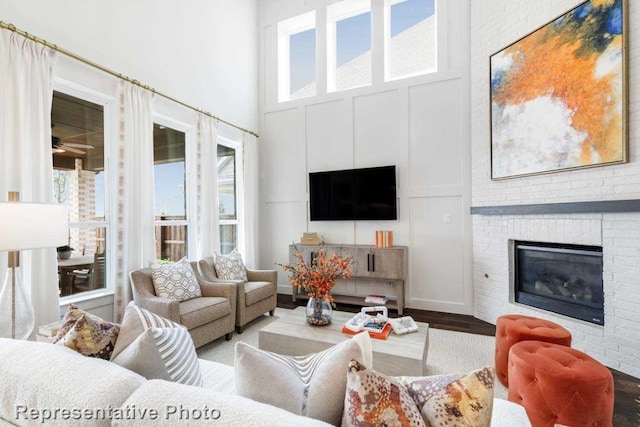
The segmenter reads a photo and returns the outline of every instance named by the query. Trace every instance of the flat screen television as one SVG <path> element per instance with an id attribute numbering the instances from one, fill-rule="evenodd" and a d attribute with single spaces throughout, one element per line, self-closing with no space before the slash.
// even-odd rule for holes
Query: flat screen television
<path id="1" fill-rule="evenodd" d="M 396 195 L 396 177 L 395 166 L 378 167 L 309 173 L 310 209 L 310 221 L 355 220 L 397 220 Z"/>

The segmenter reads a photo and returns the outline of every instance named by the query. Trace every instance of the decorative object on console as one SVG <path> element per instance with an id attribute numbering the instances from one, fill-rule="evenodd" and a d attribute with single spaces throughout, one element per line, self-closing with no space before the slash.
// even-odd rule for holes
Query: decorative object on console
<path id="1" fill-rule="evenodd" d="M 116 342 L 111 361 L 135 372 L 149 379 L 162 379 L 188 385 L 202 386 L 202 379 L 195 347 L 187 328 L 139 307 L 133 301 L 126 307 L 119 338 Z"/>
<path id="2" fill-rule="evenodd" d="M 294 244 L 295 257 L 298 261 L 294 264 L 279 264 L 285 272 L 292 272 L 288 279 L 294 288 L 294 293 L 299 288 L 303 289 L 310 298 L 307 305 L 307 322 L 312 325 L 317 326 L 327 325 L 331 323 L 331 306 L 333 299 L 330 292 L 335 285 L 337 279 L 351 279 L 351 271 L 350 267 L 353 263 L 353 259 L 349 257 L 344 258 L 335 253 L 327 259 L 327 249 L 321 246 L 309 263 L 305 262 L 303 255 Z"/>
<path id="3" fill-rule="evenodd" d="M 219 279 L 228 280 L 240 280 L 247 281 L 247 273 L 241 256 L 237 249 L 233 249 L 229 254 L 225 255 L 215 254 L 214 259 L 214 264 L 217 276 Z"/>
<path id="4" fill-rule="evenodd" d="M 389 230 L 375 230 L 375 246 L 381 248 L 386 248 L 393 247 L 393 231 Z"/>
<path id="5" fill-rule="evenodd" d="M 321 244 L 321 240 L 317 232 L 303 232 L 303 236 L 301 238 L 301 245 L 317 245 Z"/>
<path id="6" fill-rule="evenodd" d="M 110 360 L 120 329 L 118 325 L 104 320 L 99 317 L 77 308 L 74 304 L 70 304 L 63 318 L 62 323 L 53 341 L 54 344 L 63 345 L 85 356 Z"/>
<path id="7" fill-rule="evenodd" d="M 624 0 L 601 1 L 589 0 L 491 56 L 490 61 L 491 91 L 491 178 L 497 179 L 594 166 L 627 162 L 627 144 L 626 17 L 627 12 Z"/>
<path id="8" fill-rule="evenodd" d="M 365 303 L 375 304 L 378 305 L 385 305 L 388 300 L 388 299 L 385 295 L 370 294 L 365 297 Z"/>
<path id="9" fill-rule="evenodd" d="M 360 334 L 351 339 L 347 340 L 320 352 L 298 357 L 278 354 L 260 350 L 242 342 L 237 343 L 235 349 L 235 381 L 237 393 L 253 400 L 279 407 L 293 413 L 321 420 L 334 425 L 340 425 L 344 407 L 344 396 L 347 380 L 345 369 L 351 359 L 364 361 L 373 359 L 370 353 L 370 341 L 366 334 Z M 369 350 L 369 354 L 364 354 L 365 348 Z"/>
<path id="10" fill-rule="evenodd" d="M 0 251 L 9 251 L 8 258 L 8 271 L 0 295 L 0 337 L 27 339 L 33 331 L 35 324 L 35 312 L 23 282 L 20 268 L 20 255 L 18 251 L 42 248 L 56 247 L 67 242 L 68 236 L 67 208 L 63 205 L 19 202 L 19 192 L 9 192 L 8 202 L 0 202 Z"/>
<path id="11" fill-rule="evenodd" d="M 186 258 L 184 258 L 174 263 L 155 263 L 150 266 L 153 285 L 157 296 L 172 299 L 179 301 L 186 301 L 195 298 L 202 297 L 201 289 L 196 278 L 193 270 Z"/>
<path id="12" fill-rule="evenodd" d="M 422 426 L 442 425 L 461 426 L 490 426 L 493 404 L 493 388 L 494 368 L 490 366 L 466 374 L 446 375 L 439 375 L 424 377 L 393 377 L 363 367 L 356 361 L 351 361 L 347 376 L 347 392 L 345 396 L 345 408 L 343 426 L 359 426 L 364 421 L 377 425 L 383 424 L 398 425 L 399 420 L 401 425 Z"/>

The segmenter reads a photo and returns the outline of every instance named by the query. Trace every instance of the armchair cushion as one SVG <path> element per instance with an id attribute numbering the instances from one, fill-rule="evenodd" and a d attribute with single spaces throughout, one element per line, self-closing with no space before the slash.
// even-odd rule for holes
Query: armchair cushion
<path id="1" fill-rule="evenodd" d="M 153 283 L 156 295 L 160 297 L 174 299 L 180 301 L 184 301 L 203 296 L 191 264 L 184 258 L 175 263 L 169 264 L 153 264 L 150 266 Z"/>
<path id="2" fill-rule="evenodd" d="M 227 255 L 216 254 L 215 256 L 214 263 L 217 277 L 224 280 L 240 280 L 247 281 L 247 273 L 240 254 L 235 248 L 232 252 Z"/>
<path id="3" fill-rule="evenodd" d="M 189 329 L 192 329 L 231 314 L 231 307 L 229 299 L 220 297 L 203 297 L 181 302 L 179 307 L 180 311 L 181 323 Z"/>
<path id="4" fill-rule="evenodd" d="M 251 305 L 255 303 L 263 300 L 272 296 L 274 293 L 273 289 L 274 285 L 269 282 L 245 282 L 244 289 L 246 301 L 246 305 Z"/>

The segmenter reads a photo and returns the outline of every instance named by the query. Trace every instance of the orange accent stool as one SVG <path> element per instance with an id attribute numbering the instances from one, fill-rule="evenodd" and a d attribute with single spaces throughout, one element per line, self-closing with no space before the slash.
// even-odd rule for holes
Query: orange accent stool
<path id="1" fill-rule="evenodd" d="M 508 361 L 509 351 L 512 345 L 521 341 L 530 340 L 534 340 L 553 343 L 563 345 L 570 347 L 572 338 L 570 332 L 558 324 L 546 320 L 520 315 L 505 315 L 497 318 L 496 331 L 496 339 L 495 356 L 496 376 L 505 387 L 509 387 L 508 374 Z"/>
<path id="2" fill-rule="evenodd" d="M 587 355 L 575 349 L 560 345 L 537 341 L 524 341 L 511 346 L 509 358 L 509 373 L 510 385 L 508 395 L 508 400 L 522 405 L 525 409 L 533 427 L 552 426 L 557 424 L 575 427 L 598 426 L 613 426 L 614 387 L 612 374 L 604 365 Z"/>

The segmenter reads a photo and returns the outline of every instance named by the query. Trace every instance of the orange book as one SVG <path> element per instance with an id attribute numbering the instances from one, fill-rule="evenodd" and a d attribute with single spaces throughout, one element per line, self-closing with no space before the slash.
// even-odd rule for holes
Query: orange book
<path id="1" fill-rule="evenodd" d="M 368 332 L 371 338 L 378 339 L 386 340 L 392 328 L 390 323 L 387 323 L 381 332 L 377 332 L 369 331 Z M 342 331 L 342 332 L 347 334 L 354 335 L 359 333 L 362 331 L 354 331 L 343 326 Z"/>

